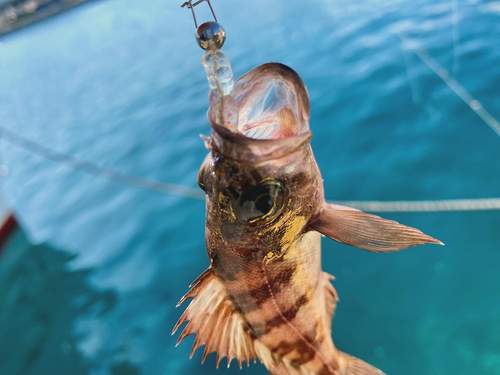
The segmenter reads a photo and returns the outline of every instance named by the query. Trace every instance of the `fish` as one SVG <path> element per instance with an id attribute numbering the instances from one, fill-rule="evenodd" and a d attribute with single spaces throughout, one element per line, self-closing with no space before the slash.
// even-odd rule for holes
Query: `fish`
<path id="1" fill-rule="evenodd" d="M 198 174 L 198 184 L 206 192 L 206 247 L 210 265 L 191 285 L 190 289 L 177 306 L 192 300 L 173 329 L 173 335 L 186 321 L 176 345 L 190 335 L 196 335 L 191 354 L 204 345 L 202 364 L 208 355 L 215 352 L 217 368 L 223 358 L 227 357 L 228 367 L 234 359 L 241 366 L 260 359 L 271 375 L 376 375 L 384 372 L 361 360 L 341 351 L 334 345 L 331 334 L 332 320 L 339 298 L 331 282 L 335 278 L 321 269 L 321 241 L 322 235 L 341 243 L 376 253 L 389 253 L 424 244 L 443 244 L 419 230 L 348 207 L 327 203 L 324 196 L 323 181 L 310 144 L 312 134 L 309 127 L 310 105 L 307 90 L 300 76 L 293 69 L 278 63 L 270 63 L 259 66 L 243 76 L 235 83 L 232 99 L 238 107 L 238 126 L 236 131 L 225 126 L 220 115 L 221 106 L 232 107 L 222 100 L 214 100 L 208 113 L 212 136 L 204 138 L 209 153 Z"/>

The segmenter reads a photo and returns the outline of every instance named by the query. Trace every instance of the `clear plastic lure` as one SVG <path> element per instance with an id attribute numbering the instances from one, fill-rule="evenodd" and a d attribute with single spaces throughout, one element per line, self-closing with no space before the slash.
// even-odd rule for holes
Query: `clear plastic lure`
<path id="1" fill-rule="evenodd" d="M 202 63 L 205 69 L 210 89 L 209 96 L 210 108 L 216 113 L 221 124 L 231 130 L 237 132 L 238 130 L 238 106 L 232 94 L 234 87 L 234 78 L 232 68 L 229 60 L 226 54 L 221 50 L 226 38 L 226 34 L 222 25 L 217 22 L 217 18 L 209 1 L 206 1 L 210 7 L 215 21 L 206 22 L 198 26 L 196 16 L 194 11 L 194 7 L 204 1 L 199 1 L 193 4 L 192 0 L 182 4 L 192 10 L 194 21 L 197 28 L 196 33 L 196 39 L 200 47 L 206 51 Z"/>

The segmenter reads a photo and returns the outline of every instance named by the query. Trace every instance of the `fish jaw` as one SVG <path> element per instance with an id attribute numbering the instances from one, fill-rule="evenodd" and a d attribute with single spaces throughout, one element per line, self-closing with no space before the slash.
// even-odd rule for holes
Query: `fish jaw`
<path id="1" fill-rule="evenodd" d="M 216 151 L 220 154 L 226 157 L 240 162 L 246 164 L 256 164 L 272 160 L 279 161 L 285 157 L 309 145 L 313 134 L 309 131 L 299 135 L 285 137 L 284 132 L 280 130 L 277 134 L 278 139 L 258 139 L 250 138 L 240 133 L 236 133 L 226 128 L 215 123 L 212 123 L 212 135 L 210 139 L 210 149 Z"/>

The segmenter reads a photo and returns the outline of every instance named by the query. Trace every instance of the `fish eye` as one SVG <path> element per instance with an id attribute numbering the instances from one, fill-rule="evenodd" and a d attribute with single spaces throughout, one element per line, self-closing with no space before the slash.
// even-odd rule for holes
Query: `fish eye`
<path id="1" fill-rule="evenodd" d="M 266 179 L 257 186 L 242 194 L 234 209 L 235 213 L 239 220 L 247 223 L 268 222 L 273 220 L 281 214 L 286 202 L 286 190 L 284 185 L 280 181 L 273 179 Z"/>
<path id="2" fill-rule="evenodd" d="M 199 172 L 197 182 L 199 186 L 202 190 L 206 191 L 205 186 L 203 182 L 203 178 L 205 170 L 205 165 L 203 165 Z"/>
<path id="3" fill-rule="evenodd" d="M 198 174 L 197 182 L 199 186 L 202 190 L 206 191 L 206 189 L 204 181 L 206 167 L 208 160 L 208 156 L 207 156 L 202 165 Z"/>

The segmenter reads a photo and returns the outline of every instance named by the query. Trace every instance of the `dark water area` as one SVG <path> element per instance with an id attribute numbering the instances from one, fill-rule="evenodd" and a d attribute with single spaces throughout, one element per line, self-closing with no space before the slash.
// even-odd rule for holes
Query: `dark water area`
<path id="1" fill-rule="evenodd" d="M 263 62 L 277 61 L 292 66 L 305 80 L 311 99 L 312 146 L 325 181 L 326 198 L 333 200 L 418 200 L 498 197 L 500 180 L 500 138 L 399 39 L 399 35 L 417 44 L 450 72 L 495 117 L 500 119 L 500 1 L 468 0 L 437 2 L 428 0 L 408 1 L 245 1 L 213 0 L 213 5 L 229 36 L 225 48 L 237 77 Z M 267 374 L 262 365 L 216 370 L 214 354 L 201 366 L 201 350 L 189 361 L 191 337 L 177 347 L 170 331 L 182 312 L 174 306 L 193 280 L 208 266 L 204 240 L 204 202 L 147 191 L 88 175 L 35 155 L 2 139 L 0 163 L 8 166 L 9 174 L 2 180 L 3 194 L 14 209 L 23 229 L 12 238 L 0 260 L 0 375 L 90 374 L 95 375 Z M 193 187 L 206 151 L 198 135 L 210 133 L 206 118 L 208 88 L 189 12 L 172 1 L 118 1 L 92 2 L 0 39 L 0 125 L 59 151 L 131 175 Z M 323 269 L 337 277 L 334 284 L 341 298 L 332 327 L 334 340 L 339 349 L 366 360 L 392 375 L 500 374 L 500 251 L 500 212 L 471 212 L 465 213 L 388 214 L 384 216 L 418 228 L 446 243 L 445 247 L 425 246 L 391 254 L 371 254 L 324 239 Z"/>

